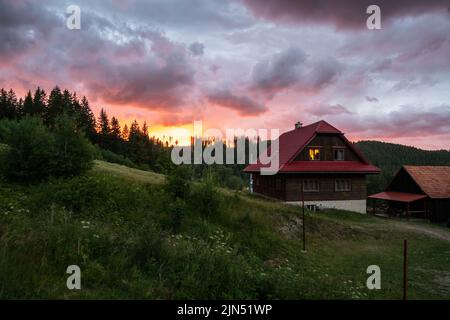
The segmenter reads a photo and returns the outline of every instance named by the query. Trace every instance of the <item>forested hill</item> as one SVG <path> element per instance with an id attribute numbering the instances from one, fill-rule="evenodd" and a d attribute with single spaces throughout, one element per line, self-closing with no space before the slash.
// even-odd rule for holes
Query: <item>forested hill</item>
<path id="1" fill-rule="evenodd" d="M 375 177 L 371 177 L 369 180 L 369 193 L 377 192 L 382 190 L 392 178 L 402 165 L 450 165 L 450 151 L 444 150 L 438 150 L 432 151 L 424 150 L 414 147 L 397 144 L 374 141 L 360 141 L 355 144 L 369 160 L 373 164 L 382 169 L 382 173 Z"/>

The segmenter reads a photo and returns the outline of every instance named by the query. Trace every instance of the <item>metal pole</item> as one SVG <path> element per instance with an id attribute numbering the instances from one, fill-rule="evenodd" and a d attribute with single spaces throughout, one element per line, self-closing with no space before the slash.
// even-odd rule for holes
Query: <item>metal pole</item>
<path id="1" fill-rule="evenodd" d="M 408 243 L 406 239 L 404 240 L 403 257 L 403 300 L 407 300 L 407 255 Z"/>
<path id="2" fill-rule="evenodd" d="M 303 179 L 301 182 L 301 192 L 302 210 L 302 223 L 303 233 L 302 231 L 303 237 L 303 252 L 306 252 L 306 242 L 305 225 L 305 213 L 304 202 L 303 185 Z"/>

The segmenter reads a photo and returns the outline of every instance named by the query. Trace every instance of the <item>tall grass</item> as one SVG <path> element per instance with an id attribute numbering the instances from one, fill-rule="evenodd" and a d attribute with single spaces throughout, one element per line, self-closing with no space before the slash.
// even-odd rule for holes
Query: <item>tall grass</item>
<path id="1" fill-rule="evenodd" d="M 347 214 L 338 218 L 337 214 L 307 214 L 307 254 L 301 253 L 301 221 L 298 207 L 284 205 L 252 197 L 240 192 L 223 192 L 208 183 L 188 184 L 187 194 L 177 198 L 166 188 L 161 185 L 112 176 L 98 170 L 90 174 L 68 179 L 56 179 L 33 186 L 14 185 L 0 182 L 0 298 L 38 298 L 211 299 L 238 299 L 401 298 L 401 241 L 405 236 L 411 239 L 410 263 L 412 269 L 410 294 L 412 298 L 442 298 L 447 294 L 435 280 L 436 272 L 449 272 L 448 244 L 441 241 L 393 230 L 385 230 L 382 223 L 370 218 Z M 378 264 L 382 269 L 382 290 L 370 291 L 365 287 L 366 269 L 369 264 Z M 66 267 L 73 264 L 79 265 L 82 272 L 82 289 L 71 291 L 66 288 Z"/>

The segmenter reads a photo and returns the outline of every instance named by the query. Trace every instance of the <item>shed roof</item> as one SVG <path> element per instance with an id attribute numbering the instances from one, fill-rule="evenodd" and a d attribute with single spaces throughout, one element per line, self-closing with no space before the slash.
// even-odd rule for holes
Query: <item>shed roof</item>
<path id="1" fill-rule="evenodd" d="M 450 198 L 450 166 L 416 166 L 406 165 L 402 167 L 406 170 L 406 171 L 417 184 L 425 194 L 432 198 Z"/>
<path id="2" fill-rule="evenodd" d="M 427 196 L 422 194 L 418 194 L 402 192 L 388 191 L 387 191 L 379 193 L 368 196 L 368 198 L 385 200 L 402 202 L 409 203 L 418 200 L 426 198 Z"/>

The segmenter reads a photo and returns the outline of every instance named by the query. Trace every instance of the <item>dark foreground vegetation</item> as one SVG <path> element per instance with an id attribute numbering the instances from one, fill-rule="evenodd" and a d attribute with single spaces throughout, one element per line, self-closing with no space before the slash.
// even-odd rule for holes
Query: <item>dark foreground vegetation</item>
<path id="1" fill-rule="evenodd" d="M 217 188 L 213 178 L 203 183 L 189 181 L 185 169 L 179 169 L 166 179 L 159 175 L 97 161 L 93 169 L 82 175 L 70 178 L 54 178 L 32 186 L 0 181 L 0 298 L 35 298 L 216 299 L 220 298 L 249 299 L 278 299 L 323 298 L 328 299 L 401 298 L 402 270 L 402 239 L 410 239 L 410 298 L 449 298 L 450 255 L 448 242 L 397 229 L 387 221 L 345 212 L 307 213 L 307 253 L 302 253 L 300 209 L 252 197 L 244 193 Z M 366 289 L 366 268 L 372 264 L 380 265 L 382 272 L 382 290 Z M 66 286 L 66 267 L 74 264 L 79 265 L 82 273 L 82 290 L 68 290 Z M 140 171 L 142 179 L 135 178 Z"/>

